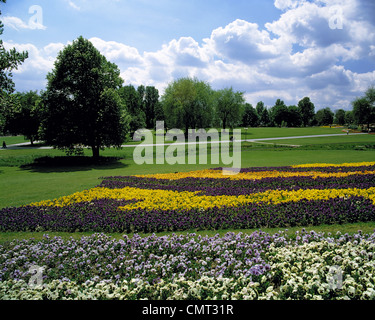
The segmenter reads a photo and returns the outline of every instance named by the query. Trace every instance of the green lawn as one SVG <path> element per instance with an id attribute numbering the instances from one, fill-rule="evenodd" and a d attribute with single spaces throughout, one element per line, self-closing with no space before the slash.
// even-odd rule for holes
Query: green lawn
<path id="1" fill-rule="evenodd" d="M 286 139 L 278 140 L 270 140 L 264 141 L 268 143 L 283 144 L 289 144 L 306 146 L 309 145 L 317 145 L 345 144 L 358 145 L 375 144 L 375 135 L 370 134 L 366 135 L 347 135 L 345 134 L 341 136 L 326 137 L 312 138 Z"/>
<path id="2" fill-rule="evenodd" d="M 112 149 L 106 150 L 100 154 L 105 157 L 116 157 L 116 159 L 108 158 L 113 161 L 101 164 L 82 164 L 78 163 L 74 165 L 64 162 L 64 153 L 58 150 L 25 149 L 21 148 L 17 150 L 0 150 L 0 208 L 24 205 L 32 202 L 55 198 L 93 187 L 99 184 L 103 176 L 119 176 L 141 174 L 189 171 L 222 166 L 222 165 L 199 164 L 195 165 L 136 165 L 133 160 L 133 148 L 124 148 L 120 150 Z M 375 161 L 375 148 L 370 148 L 358 150 L 354 147 L 375 143 L 375 135 L 350 136 L 344 135 L 339 137 L 324 137 L 289 140 L 275 140 L 270 143 L 300 144 L 302 148 L 275 147 L 271 145 L 264 145 L 243 143 L 241 158 L 242 167 L 273 166 L 284 166 L 309 163 L 333 163 Z M 250 130 L 253 138 L 282 137 L 334 133 L 340 133 L 341 129 L 317 128 L 300 128 L 296 129 L 282 128 L 250 128 L 248 138 L 250 140 Z M 30 165 L 42 157 L 60 157 L 60 163 Z M 31 236 L 21 233 L 17 235 L 5 234 L 0 234 L 1 238 L 17 237 L 19 238 Z M 325 230 L 352 230 L 348 227 L 337 226 L 327 226 Z M 359 228 L 370 230 L 375 229 L 375 224 L 371 223 Z M 85 151 L 86 156 L 91 155 L 90 149 Z"/>
<path id="3" fill-rule="evenodd" d="M 307 232 L 312 231 L 324 233 L 327 235 L 330 233 L 334 235 L 338 232 L 352 234 L 357 233 L 360 229 L 364 234 L 375 232 L 375 222 L 368 222 L 366 223 L 362 222 L 358 223 L 339 225 L 324 225 L 311 227 L 295 227 L 286 229 L 280 228 L 265 228 L 261 230 L 272 235 L 281 231 L 285 231 L 288 236 L 293 237 L 297 231 L 299 232 L 304 228 Z M 222 237 L 228 232 L 233 232 L 237 234 L 241 232 L 245 234 L 251 234 L 259 229 L 240 229 L 238 230 L 198 230 L 178 231 L 172 232 L 177 235 L 185 235 L 189 233 L 194 233 L 198 236 L 207 236 L 212 237 L 218 234 Z M 15 239 L 30 239 L 41 240 L 46 232 L 8 232 L 4 233 L 0 233 L 0 244 L 10 242 Z M 71 238 L 78 239 L 84 236 L 89 236 L 95 233 L 93 232 L 76 232 L 72 233 L 64 232 L 48 232 L 48 234 L 51 238 L 56 236 L 67 240 Z M 122 239 L 124 234 L 117 233 L 108 233 L 108 235 L 116 239 Z M 161 236 L 169 235 L 169 232 L 161 232 L 156 235 Z M 151 236 L 152 234 L 148 233 L 138 234 L 143 237 Z M 128 234 L 129 238 L 135 234 Z"/>
<path id="4" fill-rule="evenodd" d="M 0 140 L 1 146 L 2 148 L 2 144 L 4 140 L 5 141 L 7 146 L 13 144 L 15 144 L 28 142 L 31 141 L 27 139 L 23 136 L 0 136 Z"/>
<path id="5" fill-rule="evenodd" d="M 242 137 L 246 139 L 250 139 L 271 138 L 300 136 L 311 135 L 336 134 L 343 134 L 342 128 L 325 128 L 321 127 L 297 128 L 274 128 L 276 127 L 268 128 L 262 127 L 260 128 L 248 128 L 248 130 L 242 128 Z"/>

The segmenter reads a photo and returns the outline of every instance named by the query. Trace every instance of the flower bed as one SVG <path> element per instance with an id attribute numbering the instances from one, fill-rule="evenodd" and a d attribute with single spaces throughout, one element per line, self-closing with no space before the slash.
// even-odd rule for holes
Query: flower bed
<path id="1" fill-rule="evenodd" d="M 163 174 L 144 176 L 116 177 L 106 177 L 97 187 L 53 200 L 47 200 L 16 208 L 7 208 L 0 210 L 0 231 L 54 231 L 67 232 L 82 231 L 105 232 L 151 232 L 199 229 L 238 229 L 272 227 L 286 227 L 375 221 L 375 163 L 352 163 L 339 165 L 320 164 L 273 168 L 243 168 L 238 175 L 226 176 L 219 170 L 206 170 L 183 173 Z"/>
<path id="2" fill-rule="evenodd" d="M 193 299 L 331 299 L 375 300 L 375 234 L 321 234 L 303 231 L 289 237 L 282 231 L 273 235 L 260 231 L 249 234 L 229 232 L 224 236 L 204 237 L 191 233 L 159 237 L 154 235 L 142 238 L 137 232 L 151 232 L 202 229 L 247 229 L 252 228 L 301 226 L 375 221 L 375 163 L 333 165 L 324 164 L 274 168 L 245 168 L 236 176 L 223 176 L 220 169 L 136 177 L 105 177 L 97 187 L 57 199 L 0 210 L 0 231 L 57 231 L 61 232 L 92 231 L 97 233 L 79 240 L 44 237 L 42 241 L 31 240 L 14 241 L 0 246 L 0 299 L 174 299 L 178 300 Z M 106 236 L 104 232 L 136 233 L 133 237 L 125 235 L 119 240 Z"/>
<path id="3" fill-rule="evenodd" d="M 142 239 L 138 234 L 131 238 L 125 235 L 122 239 L 116 240 L 103 234 L 97 234 L 77 240 L 45 237 L 40 241 L 30 240 L 16 241 L 0 247 L 0 298 L 7 299 L 176 299 L 311 299 L 375 299 L 375 281 L 373 275 L 375 271 L 375 234 L 369 235 L 359 232 L 352 236 L 345 234 L 327 235 L 303 231 L 289 238 L 283 231 L 273 235 L 260 231 L 247 235 L 230 232 L 224 236 L 204 237 L 193 234 L 158 237 L 154 235 Z M 37 274 L 33 274 L 33 270 L 39 270 Z"/>

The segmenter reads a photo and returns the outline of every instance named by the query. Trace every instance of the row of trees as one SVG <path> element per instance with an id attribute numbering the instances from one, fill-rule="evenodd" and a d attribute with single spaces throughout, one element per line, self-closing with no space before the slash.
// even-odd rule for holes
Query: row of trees
<path id="1" fill-rule="evenodd" d="M 298 103 L 298 106 L 293 105 L 287 106 L 279 98 L 271 109 L 267 109 L 262 101 L 258 102 L 255 108 L 250 104 L 246 103 L 244 108 L 243 121 L 243 126 L 248 126 L 252 127 L 263 126 L 267 127 L 278 126 L 300 127 L 303 126 L 322 126 L 335 124 L 340 125 L 351 125 L 358 122 L 354 115 L 353 111 L 346 111 L 343 109 L 339 109 L 334 112 L 328 107 L 318 110 L 315 114 L 315 108 L 309 98 L 307 96 Z"/>
<path id="2" fill-rule="evenodd" d="M 242 92 L 234 92 L 232 88 L 215 91 L 206 83 L 196 79 L 184 78 L 175 81 L 170 84 L 159 102 L 159 91 L 153 86 L 140 86 L 136 89 L 133 85 L 121 86 L 116 92 L 121 101 L 125 121 L 124 125 L 130 133 L 140 128 L 155 128 L 155 121 L 164 120 L 169 128 L 180 128 L 186 131 L 190 128 L 224 127 L 262 127 L 282 126 L 297 127 L 309 125 L 329 125 L 334 124 L 343 125 L 360 124 L 370 122 L 369 117 L 363 118 L 364 114 L 371 115 L 362 97 L 354 101 L 354 111 L 347 111 L 340 109 L 334 112 L 329 108 L 320 109 L 315 113 L 313 104 L 308 97 L 301 100 L 297 105 L 286 106 L 282 100 L 278 99 L 273 107 L 268 109 L 262 101 L 258 102 L 255 108 L 249 103 L 245 103 Z M 28 138 L 32 144 L 36 140 L 41 138 L 43 129 L 41 125 L 46 111 L 43 102 L 46 98 L 46 92 L 39 94 L 35 91 L 11 94 L 12 102 L 4 112 L 4 131 L 14 135 L 21 134 Z M 366 113 L 359 108 L 366 106 Z M 369 89 L 366 94 L 373 91 Z"/>
<path id="3" fill-rule="evenodd" d="M 214 127 L 231 128 L 240 126 L 247 127 L 256 127 L 261 126 L 265 127 L 282 126 L 294 127 L 337 124 L 342 125 L 350 125 L 354 123 L 360 123 L 356 112 L 340 109 L 333 112 L 329 107 L 315 111 L 315 107 L 309 97 L 305 97 L 299 101 L 297 105 L 286 106 L 283 100 L 277 99 L 274 106 L 268 109 L 261 100 L 254 108 L 250 103 L 245 103 L 244 93 L 235 91 L 231 88 L 226 88 L 221 90 L 215 91 L 205 82 L 189 78 L 183 78 L 174 81 L 168 85 L 164 95 L 161 98 L 161 103 L 165 114 L 165 118 L 168 127 L 175 127 L 187 130 L 189 128 L 199 128 Z"/>

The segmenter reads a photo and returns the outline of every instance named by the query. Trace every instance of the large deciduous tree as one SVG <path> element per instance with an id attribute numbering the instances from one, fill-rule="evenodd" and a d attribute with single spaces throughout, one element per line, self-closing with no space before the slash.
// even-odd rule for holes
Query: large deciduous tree
<path id="1" fill-rule="evenodd" d="M 71 44 L 65 47 L 58 55 L 53 71 L 47 75 L 48 84 L 44 97 L 45 110 L 44 111 L 41 131 L 43 139 L 49 144 L 59 149 L 65 150 L 66 154 L 78 154 L 82 152 L 82 147 L 91 147 L 94 159 L 98 157 L 100 149 L 113 146 L 119 148 L 125 139 L 126 131 L 126 121 L 125 108 L 117 92 L 122 85 L 123 81 L 120 77 L 120 72 L 117 66 L 109 61 L 86 39 L 80 37 Z"/>
<path id="2" fill-rule="evenodd" d="M 308 126 L 314 117 L 315 113 L 315 107 L 313 103 L 311 102 L 309 97 L 304 97 L 303 99 L 298 102 L 298 109 L 301 116 L 302 123 L 304 127 Z"/>
<path id="3" fill-rule="evenodd" d="M 335 113 L 334 120 L 335 124 L 341 125 L 345 125 L 346 122 L 345 117 L 346 114 L 345 110 L 341 109 L 339 109 L 335 111 Z"/>
<path id="4" fill-rule="evenodd" d="M 222 128 L 225 129 L 228 127 L 232 128 L 240 124 L 242 119 L 243 111 L 245 100 L 243 96 L 243 92 L 236 92 L 231 88 L 227 88 L 217 91 L 217 114 L 222 124 Z"/>
<path id="5" fill-rule="evenodd" d="M 367 129 L 370 130 L 371 123 L 375 122 L 375 86 L 370 86 L 365 93 L 365 95 L 356 99 L 352 102 L 353 108 L 353 113 L 352 111 L 354 121 L 359 125 L 367 125 Z"/>
<path id="6" fill-rule="evenodd" d="M 318 110 L 315 116 L 317 121 L 319 125 L 332 125 L 334 118 L 334 114 L 329 107 L 328 107 Z"/>
<path id="7" fill-rule="evenodd" d="M 272 107 L 271 112 L 271 116 L 273 121 L 277 126 L 281 127 L 282 123 L 285 122 L 285 124 L 288 120 L 288 109 L 283 100 L 277 99 L 277 100 L 274 106 Z"/>
<path id="8" fill-rule="evenodd" d="M 170 83 L 167 87 L 161 100 L 164 110 L 165 120 L 168 128 L 179 128 L 185 130 L 186 137 L 189 129 L 203 128 L 210 127 L 213 117 L 213 112 L 214 98 L 213 91 L 208 83 L 190 78 L 181 78 Z"/>

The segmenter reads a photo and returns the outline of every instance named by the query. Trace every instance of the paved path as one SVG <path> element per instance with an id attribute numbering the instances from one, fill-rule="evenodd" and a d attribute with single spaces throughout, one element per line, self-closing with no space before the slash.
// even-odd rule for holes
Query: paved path
<path id="1" fill-rule="evenodd" d="M 30 142 L 27 142 L 15 144 L 7 145 L 7 148 L 5 149 L 1 147 L 0 146 L 0 150 L 13 150 L 32 149 L 53 149 L 53 147 L 47 146 L 38 146 L 39 141 L 36 141 L 34 146 L 31 145 Z"/>
<path id="2" fill-rule="evenodd" d="M 343 133 L 344 134 L 335 134 L 313 135 L 300 136 L 282 137 L 267 138 L 249 139 L 243 139 L 239 142 L 260 142 L 264 141 L 287 140 L 309 138 L 329 137 L 338 136 L 344 136 L 347 134 Z M 9 150 L 32 149 L 53 149 L 53 147 L 47 146 L 41 146 L 43 147 L 37 145 L 38 141 L 37 141 L 35 146 L 31 146 L 29 142 L 22 143 L 9 145 L 6 149 L 0 148 L 0 150 L 5 150 L 9 149 Z M 181 143 L 173 142 L 164 144 L 165 146 L 172 145 L 186 145 L 205 144 L 210 143 L 217 144 L 222 142 L 220 141 L 213 141 L 205 142 L 193 142 Z M 139 144 L 130 144 L 121 146 L 126 149 L 127 147 L 131 148 L 139 146 Z M 143 147 L 152 146 L 157 146 L 161 144 L 142 144 Z M 364 135 L 368 133 L 352 133 L 348 136 L 359 135 Z"/>
<path id="3" fill-rule="evenodd" d="M 247 139 L 243 139 L 239 141 L 241 142 L 260 142 L 264 141 L 283 140 L 289 140 L 293 139 L 310 138 L 328 137 L 335 136 L 346 136 L 346 134 L 342 133 L 344 134 L 336 134 L 314 135 L 298 136 L 269 138 Z M 172 143 L 166 143 L 163 145 L 192 145 L 196 144 L 217 143 L 221 143 L 221 141 L 212 141 L 207 142 L 197 142 L 177 143 L 178 142 Z M 132 144 L 130 145 L 125 145 L 122 147 L 135 147 L 139 145 Z M 368 133 L 352 133 L 351 136 L 354 135 L 364 135 Z M 157 144 L 153 145 L 154 144 L 144 144 L 141 146 L 157 146 Z"/>

